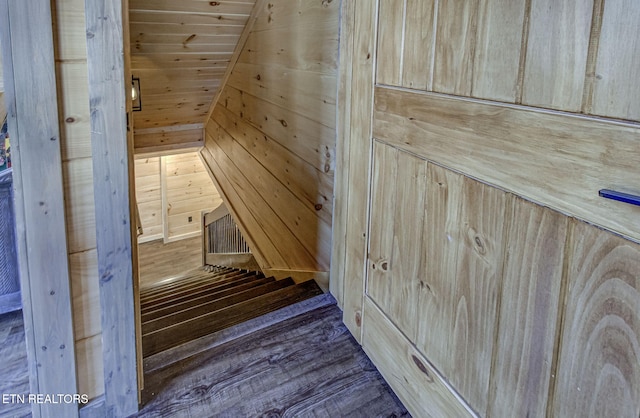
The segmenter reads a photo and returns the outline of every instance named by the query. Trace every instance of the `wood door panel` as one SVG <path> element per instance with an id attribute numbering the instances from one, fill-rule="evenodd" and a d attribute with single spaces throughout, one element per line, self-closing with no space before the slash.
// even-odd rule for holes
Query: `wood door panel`
<path id="1" fill-rule="evenodd" d="M 365 324 L 363 335 L 363 348 L 388 383 L 414 416 L 425 417 L 473 417 L 477 416 L 469 406 L 463 401 L 407 338 L 401 334 L 393 324 L 369 298 L 365 296 L 364 305 Z"/>
<path id="2" fill-rule="evenodd" d="M 499 327 L 494 355 L 491 389 L 491 401 L 488 416 L 545 417 L 548 393 L 552 375 L 557 326 L 564 260 L 564 251 L 568 227 L 568 218 L 562 214 L 520 199 L 516 198 L 505 244 L 506 251 L 500 307 Z"/>
<path id="3" fill-rule="evenodd" d="M 640 272 L 640 246 L 581 222 L 573 221 L 571 229 L 571 246 L 569 250 L 568 289 L 559 363 L 556 375 L 558 379 L 554 400 L 553 416 L 578 415 L 592 417 L 637 417 L 640 413 Z"/>
<path id="4" fill-rule="evenodd" d="M 383 144 L 374 143 L 374 161 L 375 165 L 372 196 L 372 220 L 370 234 L 370 252 L 368 293 L 412 341 L 416 339 L 418 295 L 423 284 L 424 269 L 422 261 L 424 252 L 422 227 L 424 219 L 427 163 L 421 159 Z"/>
<path id="5" fill-rule="evenodd" d="M 450 97 L 428 93 L 413 93 L 387 88 L 377 87 L 376 92 L 374 122 L 374 137 L 458 171 L 564 213 L 610 229 L 627 237 L 640 240 L 640 207 L 604 199 L 598 196 L 598 189 L 608 188 L 640 194 L 640 185 L 634 180 L 640 177 L 640 128 L 629 124 L 621 124 L 571 115 Z"/>

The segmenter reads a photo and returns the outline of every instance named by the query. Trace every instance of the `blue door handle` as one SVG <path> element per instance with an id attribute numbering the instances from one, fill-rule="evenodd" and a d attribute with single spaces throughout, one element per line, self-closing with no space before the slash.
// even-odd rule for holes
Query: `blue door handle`
<path id="1" fill-rule="evenodd" d="M 607 189 L 603 189 L 599 191 L 599 196 L 610 199 L 634 205 L 640 206 L 640 196 Z"/>

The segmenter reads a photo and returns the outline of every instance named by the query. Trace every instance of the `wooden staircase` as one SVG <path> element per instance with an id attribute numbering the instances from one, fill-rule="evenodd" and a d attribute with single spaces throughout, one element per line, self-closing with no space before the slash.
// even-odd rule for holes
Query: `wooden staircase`
<path id="1" fill-rule="evenodd" d="M 292 279 L 276 280 L 272 277 L 267 278 L 260 272 L 224 267 L 214 267 L 213 271 L 195 271 L 173 281 L 141 290 L 141 303 L 143 356 L 147 357 L 215 332 L 323 293 L 314 280 L 296 284 Z"/>

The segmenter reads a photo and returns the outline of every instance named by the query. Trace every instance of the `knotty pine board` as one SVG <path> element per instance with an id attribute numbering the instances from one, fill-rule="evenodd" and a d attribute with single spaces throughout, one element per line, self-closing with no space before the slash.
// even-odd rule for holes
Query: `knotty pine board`
<path id="1" fill-rule="evenodd" d="M 276 64 L 257 65 L 238 62 L 234 68 L 228 81 L 228 85 L 286 109 L 290 112 L 297 113 L 317 121 L 330 128 L 335 128 L 335 94 L 337 87 L 336 75 L 315 73 L 307 71 L 288 69 Z"/>
<path id="2" fill-rule="evenodd" d="M 333 204 L 333 175 L 317 169 L 292 152 L 285 148 L 279 143 L 226 109 L 222 106 L 217 106 L 213 114 L 214 120 L 248 151 L 257 160 L 262 158 L 264 166 L 302 201 L 307 205 L 314 208 L 318 217 L 329 225 L 331 224 L 331 212 Z"/>
<path id="3" fill-rule="evenodd" d="M 91 157 L 90 122 L 87 70 L 86 61 L 74 62 L 63 61 L 57 63 L 57 77 L 58 85 L 62 92 L 59 104 L 62 153 L 63 161 Z"/>
<path id="4" fill-rule="evenodd" d="M 485 415 L 488 405 L 489 381 L 498 307 L 496 296 L 502 283 L 502 268 L 504 257 L 504 244 L 505 220 L 511 197 L 499 190 L 458 174 L 453 174 L 454 184 L 444 183 L 442 179 L 447 177 L 440 166 L 429 164 L 428 189 L 425 229 L 427 261 L 424 270 L 424 282 L 420 286 L 430 297 L 438 299 L 438 308 L 430 310 L 434 315 L 425 322 L 417 313 L 414 318 L 418 328 L 417 346 L 431 360 L 430 344 L 433 339 L 430 328 L 431 323 L 444 324 L 441 329 L 445 333 L 436 337 L 446 340 L 447 349 L 441 362 L 434 363 L 460 393 L 481 415 Z M 443 260 L 452 260 L 451 264 L 431 263 L 439 257 L 428 252 L 443 246 Z M 445 201 L 432 198 L 432 193 L 442 193 L 441 187 L 447 188 Z M 443 203 L 449 211 L 438 208 Z M 423 298 L 421 302 L 428 304 L 429 298 Z"/>
<path id="5" fill-rule="evenodd" d="M 437 0 L 406 0 L 405 23 L 402 70 L 402 86 L 409 88 L 425 90 L 431 90 L 433 77 L 433 62 L 435 39 L 434 21 L 437 17 L 436 8 Z M 384 52 L 378 55 L 381 59 L 386 59 Z"/>
<path id="6" fill-rule="evenodd" d="M 218 186 L 221 193 L 225 198 L 227 206 L 232 214 L 254 254 L 261 268 L 273 268 L 290 269 L 289 264 L 290 260 L 286 259 L 274 245 L 271 235 L 262 222 L 255 213 L 255 209 L 251 211 L 251 207 L 245 204 L 244 196 L 239 194 L 234 187 L 235 182 L 231 181 L 222 169 L 226 167 L 226 161 L 220 161 L 214 155 L 215 149 L 211 150 L 208 140 L 204 149 L 200 152 L 202 157 L 210 168 L 211 175 L 215 177 Z"/>
<path id="7" fill-rule="evenodd" d="M 257 194 L 256 199 L 261 203 L 254 209 L 259 212 L 269 208 L 266 212 L 261 212 L 261 217 L 266 222 L 273 222 L 285 228 L 276 233 L 273 237 L 281 236 L 277 241 L 286 240 L 290 235 L 291 245 L 297 243 L 301 245 L 300 249 L 291 248 L 289 254 L 296 252 L 308 259 L 309 265 L 297 265 L 298 269 L 304 269 L 322 271 L 329 268 L 329 254 L 331 234 L 329 225 L 321 221 L 315 213 L 315 208 L 305 205 L 271 173 L 257 161 L 225 131 L 211 120 L 207 126 L 207 132 L 217 131 L 216 139 L 216 146 L 225 156 L 218 152 L 215 157 L 227 159 L 236 167 L 230 174 L 239 181 L 239 186 L 244 188 L 243 184 L 251 185 Z M 270 211 L 277 215 L 277 220 L 270 220 Z"/>
<path id="8" fill-rule="evenodd" d="M 317 121 L 298 114 L 227 85 L 224 90 L 219 103 L 233 113 L 254 126 L 288 150 L 321 171 L 333 175 L 335 166 L 335 133 L 333 129 L 323 125 Z M 306 138 L 302 142 L 300 138 Z"/>
<path id="9" fill-rule="evenodd" d="M 205 2 L 194 0 L 182 0 L 178 6 L 171 0 L 129 0 L 129 11 L 142 11 L 149 10 L 160 11 L 179 12 L 193 14 L 207 13 L 249 15 L 253 6 L 254 1 L 229 1 Z"/>
<path id="10" fill-rule="evenodd" d="M 338 37 L 337 14 L 330 20 L 326 19 L 315 23 L 316 27 L 309 27 L 311 22 L 296 21 L 294 27 L 288 26 L 260 31 L 249 37 L 238 59 L 239 63 L 259 65 L 278 65 L 284 68 L 335 75 L 338 58 Z M 296 43 L 291 43 L 291 31 L 295 31 Z M 299 46 L 300 44 L 306 45 L 302 50 Z"/>
<path id="11" fill-rule="evenodd" d="M 367 292 L 394 321 L 400 330 L 412 341 L 416 341 L 417 323 L 415 315 L 421 284 L 420 278 L 423 273 L 423 258 L 425 251 L 423 243 L 423 229 L 425 214 L 425 206 L 427 175 L 427 163 L 423 160 L 375 142 L 374 149 L 374 171 L 371 214 L 372 220 L 372 229 L 370 233 L 370 246 L 369 275 Z"/>
<path id="12" fill-rule="evenodd" d="M 334 24 L 337 30 L 340 13 L 340 2 L 332 1 L 294 1 L 288 0 L 279 2 L 266 2 L 258 16 L 253 28 L 253 32 L 261 32 L 274 29 L 298 27 L 312 29 L 325 27 L 329 24 Z"/>

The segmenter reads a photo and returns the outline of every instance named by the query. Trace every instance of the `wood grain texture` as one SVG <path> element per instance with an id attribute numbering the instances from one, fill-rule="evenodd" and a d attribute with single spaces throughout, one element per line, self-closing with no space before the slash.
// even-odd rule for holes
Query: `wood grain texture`
<path id="1" fill-rule="evenodd" d="M 297 156 L 328 175 L 332 175 L 335 167 L 335 153 L 333 149 L 335 142 L 333 129 L 324 125 L 312 118 L 308 118 L 297 113 L 291 112 L 287 109 L 270 103 L 257 97 L 228 86 L 223 90 L 222 102 L 225 108 L 257 128 L 267 136 L 275 140 L 292 154 Z M 306 138 L 302 142 L 300 138 Z"/>
<path id="2" fill-rule="evenodd" d="M 287 109 L 291 112 L 297 113 L 317 121 L 330 128 L 335 128 L 335 103 L 336 79 L 335 75 L 328 75 L 305 71 L 290 69 L 286 70 L 278 65 L 270 65 L 266 63 L 260 65 L 237 63 L 228 81 L 229 85 L 271 103 Z"/>
<path id="3" fill-rule="evenodd" d="M 608 201 L 598 196 L 598 189 L 607 188 L 634 191 L 629 181 L 638 170 L 637 160 L 640 131 L 637 127 L 573 116 L 445 97 L 429 94 L 417 94 L 379 88 L 376 95 L 375 136 L 403 148 L 434 161 L 510 191 L 531 200 L 599 225 L 636 240 L 640 239 L 640 220 L 637 207 Z"/>
<path id="4" fill-rule="evenodd" d="M 162 215 L 166 220 L 166 229 L 164 233 L 165 241 L 174 240 L 182 236 L 201 232 L 201 211 L 210 211 L 222 202 L 221 198 L 197 153 L 187 153 L 160 157 L 166 166 L 165 177 L 161 182 L 166 200 L 166 208 Z"/>
<path id="5" fill-rule="evenodd" d="M 249 208 L 242 203 L 232 207 L 228 202 L 237 201 L 242 201 L 243 197 L 236 191 L 233 185 L 209 150 L 206 146 L 201 152 L 201 156 L 208 168 L 211 176 L 224 199 L 225 203 L 250 247 L 262 269 L 269 268 L 272 264 L 277 265 L 288 265 L 284 257 L 273 244 L 260 246 L 256 245 L 258 242 L 271 243 L 271 236 L 265 232 L 264 228 Z"/>
<path id="6" fill-rule="evenodd" d="M 286 250 L 292 268 L 322 271 L 329 268 L 328 257 L 330 241 L 330 227 L 319 220 L 314 209 L 304 204 L 272 174 L 256 161 L 231 136 L 212 120 L 207 127 L 207 136 L 211 135 L 212 141 L 207 143 L 207 147 L 214 153 L 215 157 L 226 164 L 228 174 L 244 197 L 244 202 L 254 214 L 278 246 Z M 282 268 L 273 264 L 272 268 Z"/>
<path id="7" fill-rule="evenodd" d="M 494 355 L 491 385 L 491 399 L 487 416 L 516 416 L 545 417 L 547 412 L 549 387 L 555 373 L 553 369 L 560 301 L 563 276 L 564 255 L 569 219 L 561 214 L 517 198 L 510 219 L 506 242 L 506 256 L 500 305 L 499 329 Z"/>
<path id="8" fill-rule="evenodd" d="M 338 138 L 338 143 L 348 144 L 349 150 L 348 169 L 344 168 L 345 174 L 340 180 L 346 183 L 347 187 L 343 190 L 347 208 L 343 213 L 347 220 L 347 228 L 344 246 L 344 299 L 343 303 L 345 324 L 358 342 L 362 341 L 362 322 L 363 298 L 365 288 L 366 250 L 368 227 L 368 215 L 369 189 L 362 184 L 369 184 L 372 147 L 371 121 L 375 76 L 376 19 L 377 14 L 376 5 L 371 2 L 362 2 L 354 7 L 353 45 L 353 55 L 344 58 L 349 60 L 353 68 L 352 78 L 345 88 L 352 90 L 348 111 L 348 131 L 341 132 L 344 136 Z"/>
<path id="9" fill-rule="evenodd" d="M 475 97 L 515 103 L 517 97 L 519 68 L 522 51 L 521 50 L 526 0 L 481 0 L 478 5 L 477 37 L 475 47 L 474 65 L 471 96 Z"/>
<path id="10" fill-rule="evenodd" d="M 331 185 L 333 181 L 336 105 L 337 39 L 338 3 L 328 3 L 288 1 L 282 4 L 260 3 L 255 23 L 232 70 L 227 83 L 206 127 L 206 158 L 210 156 L 226 171 L 225 175 L 236 190 L 223 193 L 228 199 L 232 193 L 242 197 L 243 201 L 224 201 L 233 213 L 235 206 L 246 206 L 236 210 L 237 223 L 256 222 L 266 231 L 253 233 L 258 240 L 248 238 L 252 250 L 265 253 L 260 247 L 275 246 L 280 248 L 269 250 L 275 258 L 266 257 L 268 265 L 260 265 L 264 269 L 327 271 L 329 267 L 331 232 Z M 242 220 L 243 213 L 251 213 L 251 220 Z M 289 259 L 285 264 L 281 258 L 285 253 Z M 297 36 L 301 27 L 309 30 Z M 302 10 L 309 10 L 313 17 Z M 300 13 L 291 13 L 299 8 Z"/>
<path id="11" fill-rule="evenodd" d="M 241 33 L 251 14 L 255 1 L 224 1 L 214 2 L 190 1 L 178 3 L 166 1 L 133 0 L 129 6 L 132 74 L 141 78 L 143 110 L 133 114 L 136 127 L 141 128 L 180 125 L 203 121 L 217 92 L 225 79 L 225 71 L 241 39 Z M 178 91 L 189 96 L 199 93 L 203 98 L 194 103 L 187 104 L 170 96 L 173 91 Z M 197 78 L 201 70 L 209 70 L 218 68 L 222 71 L 211 73 L 207 79 Z M 149 69 L 154 70 L 154 76 L 146 76 Z M 180 110 L 176 112 L 176 105 L 182 104 Z M 180 68 L 181 72 L 174 72 L 174 68 Z"/>
<path id="12" fill-rule="evenodd" d="M 164 151 L 170 151 L 179 152 L 185 148 L 200 147 L 204 144 L 202 129 L 190 129 L 186 130 L 154 133 L 145 134 L 139 133 L 135 134 L 135 154 L 153 153 Z M 166 104 L 168 110 L 171 106 L 174 110 L 177 104 L 169 102 Z M 187 103 L 177 98 L 179 108 L 181 103 Z M 200 99 L 195 102 L 203 102 Z M 177 99 L 169 99 L 173 101 Z"/>
<path id="13" fill-rule="evenodd" d="M 135 271 L 133 261 L 131 214 L 131 178 L 126 116 L 123 110 L 127 108 L 129 85 L 125 81 L 123 12 L 121 3 L 101 0 L 86 0 L 87 57 L 89 80 L 89 94 L 91 106 L 91 124 L 95 207 L 96 219 L 100 220 L 96 226 L 96 234 L 102 315 L 103 368 L 106 378 L 104 383 L 105 407 L 109 414 L 124 416 L 136 411 L 138 402 L 138 380 L 136 364 L 136 330 L 133 286 Z"/>
<path id="14" fill-rule="evenodd" d="M 365 321 L 363 336 L 363 348 L 391 387 L 402 401 L 415 416 L 434 417 L 454 416 L 459 417 L 473 417 L 477 415 L 461 399 L 424 357 L 405 336 L 401 334 L 393 324 L 368 297 L 364 298 L 364 307 Z"/>
<path id="15" fill-rule="evenodd" d="M 27 1 L 4 4 L 3 21 L 8 24 L 8 29 L 2 32 L 3 49 L 11 51 L 11 59 L 4 52 L 7 101 L 12 124 L 10 134 L 13 143 L 12 154 L 17 191 L 15 197 L 18 201 L 16 213 L 16 224 L 21 226 L 18 230 L 19 250 L 22 254 L 19 258 L 22 288 L 29 288 L 23 295 L 27 319 L 28 345 L 32 353 L 30 357 L 31 390 L 37 393 L 77 393 L 75 352 L 72 319 L 72 308 L 65 224 L 64 191 L 60 137 L 51 6 L 49 2 Z M 49 405 L 34 405 L 34 415 L 51 416 L 60 415 L 77 416 L 76 405 Z"/>
<path id="16" fill-rule="evenodd" d="M 194 237 L 165 244 L 160 240 L 153 241 L 139 244 L 140 286 L 143 288 L 171 277 L 174 277 L 186 271 L 201 265 L 202 261 L 202 250 L 200 237 Z"/>
<path id="17" fill-rule="evenodd" d="M 589 44 L 589 37 L 592 18 L 593 0 L 576 2 L 545 0 L 534 0 L 531 7 L 522 103 L 528 105 L 577 112 L 581 109 L 583 89 Z"/>
<path id="18" fill-rule="evenodd" d="M 377 55 L 382 58 L 377 60 L 376 77 L 376 82 L 380 84 L 398 86 L 402 85 L 403 60 L 406 4 L 406 0 L 382 0 L 379 6 L 379 14 Z"/>
<path id="19" fill-rule="evenodd" d="M 478 6 L 479 0 L 474 0 L 462 2 L 454 0 L 440 0 L 438 4 L 437 35 L 433 87 L 434 91 L 458 95 L 469 96 L 472 90 L 474 57 L 475 57 L 477 20 L 478 16 Z"/>
<path id="20" fill-rule="evenodd" d="M 437 270 L 431 269 L 428 261 L 426 271 L 426 282 L 422 287 L 445 290 L 440 295 L 436 289 L 434 297 L 439 297 L 442 308 L 431 321 L 436 323 L 440 320 L 446 324 L 445 334 L 438 337 L 447 340 L 449 348 L 443 364 L 436 366 L 459 392 L 481 415 L 485 415 L 489 402 L 489 381 L 491 370 L 491 354 L 493 350 L 498 310 L 498 295 L 502 282 L 502 269 L 504 257 L 504 221 L 510 198 L 503 192 L 463 176 L 456 186 L 447 188 L 448 195 L 459 207 L 453 206 L 451 212 L 427 210 L 427 213 L 443 213 L 445 218 L 432 218 L 427 215 L 427 225 L 445 225 L 447 234 L 438 236 L 426 235 L 435 241 L 429 248 L 442 244 L 444 240 L 451 241 L 443 258 L 455 260 L 452 264 L 440 265 Z M 429 340 L 425 338 L 424 330 L 428 332 L 429 322 L 418 323 L 418 347 L 423 348 L 425 355 L 430 359 Z M 436 188 L 436 194 L 442 186 L 430 178 L 428 188 Z M 442 203 L 427 198 L 434 206 Z M 432 166 L 432 170 L 436 172 L 443 169 Z M 438 179 L 444 175 L 438 172 Z"/>
<path id="21" fill-rule="evenodd" d="M 73 253 L 90 250 L 96 248 L 96 230 L 95 205 L 93 197 L 94 187 L 92 166 L 92 158 L 82 158 L 63 163 L 63 167 L 65 194 L 66 197 L 65 202 L 69 253 Z"/>
<path id="22" fill-rule="evenodd" d="M 59 99 L 59 116 L 61 133 L 62 155 L 63 162 L 79 158 L 87 158 L 91 156 L 90 124 L 87 72 L 86 61 L 77 62 L 63 62 L 57 64 L 57 80 L 61 93 Z M 66 22 L 65 28 L 71 26 Z"/>
<path id="23" fill-rule="evenodd" d="M 557 383 L 551 413 L 558 416 L 565 414 L 578 414 L 582 416 L 605 416 L 636 417 L 640 412 L 640 363 L 638 350 L 640 330 L 637 307 L 640 303 L 640 246 L 581 222 L 573 221 L 571 227 L 571 245 L 569 249 L 568 287 L 557 376 Z"/>
<path id="24" fill-rule="evenodd" d="M 421 278 L 424 273 L 423 254 L 425 250 L 423 243 L 423 228 L 424 224 L 427 171 L 427 163 L 423 160 L 381 144 L 374 143 L 374 165 L 369 256 L 369 271 L 367 285 L 367 292 L 378 305 L 395 323 L 400 330 L 412 341 L 416 341 L 417 324 L 416 311 L 421 284 Z"/>
<path id="25" fill-rule="evenodd" d="M 432 90 L 434 49 L 435 45 L 435 24 L 437 17 L 437 0 L 406 0 L 404 44 L 402 71 L 402 86 L 409 88 L 427 90 Z M 379 59 L 387 59 L 382 54 Z"/>
<path id="26" fill-rule="evenodd" d="M 635 3 L 628 1 L 605 2 L 597 56 L 593 103 L 592 114 L 636 121 L 640 121 L 640 105 L 637 99 L 640 94 L 640 86 L 637 81 L 640 76 L 640 30 L 636 22 L 640 17 L 640 13 Z"/>
<path id="27" fill-rule="evenodd" d="M 349 87 L 352 81 L 353 73 L 352 61 L 354 46 L 354 2 L 341 2 L 340 38 L 339 53 L 342 57 L 339 61 L 336 130 L 334 196 L 347 196 L 349 172 L 349 163 L 350 153 L 349 143 L 344 140 L 350 130 L 351 95 L 352 91 Z M 330 292 L 336 300 L 339 307 L 343 310 L 344 302 L 344 292 L 346 255 L 347 211 L 347 199 L 334 199 L 333 203 L 331 264 L 330 271 Z"/>
<path id="28" fill-rule="evenodd" d="M 334 305 L 319 308 L 288 319 L 269 324 L 245 335 L 227 338 L 228 342 L 183 359 L 149 373 L 147 377 L 147 402 L 137 417 L 166 416 L 261 416 L 265 415 L 306 416 L 408 416 L 406 410 L 390 390 L 378 372 L 352 338 L 340 321 L 341 311 Z"/>
<path id="29" fill-rule="evenodd" d="M 301 201 L 310 208 L 314 209 L 319 218 L 328 225 L 331 225 L 331 215 L 333 187 L 333 176 L 323 170 L 318 169 L 284 147 L 281 143 L 266 135 L 220 105 L 214 112 L 214 119 L 245 149 L 257 160 L 262 161 L 265 168 L 277 178 Z"/>

